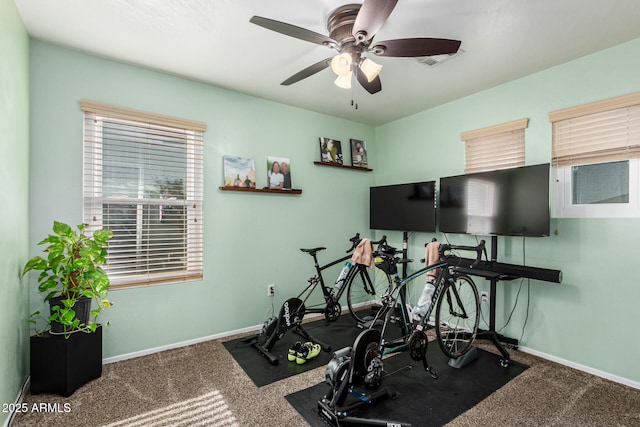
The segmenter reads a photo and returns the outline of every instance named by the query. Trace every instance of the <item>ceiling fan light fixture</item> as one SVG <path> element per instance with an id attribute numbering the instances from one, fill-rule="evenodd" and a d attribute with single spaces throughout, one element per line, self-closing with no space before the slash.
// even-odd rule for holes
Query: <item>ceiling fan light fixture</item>
<path id="1" fill-rule="evenodd" d="M 348 71 L 339 75 L 338 76 L 334 82 L 336 86 L 337 86 L 343 89 L 351 89 L 352 71 Z"/>
<path id="2" fill-rule="evenodd" d="M 379 74 L 382 68 L 382 66 L 367 58 L 364 58 L 360 64 L 360 68 L 367 78 L 368 82 L 372 82 Z"/>
<path id="3" fill-rule="evenodd" d="M 342 53 L 332 58 L 331 63 L 331 67 L 334 73 L 339 76 L 351 71 L 352 58 L 350 54 L 346 53 Z"/>

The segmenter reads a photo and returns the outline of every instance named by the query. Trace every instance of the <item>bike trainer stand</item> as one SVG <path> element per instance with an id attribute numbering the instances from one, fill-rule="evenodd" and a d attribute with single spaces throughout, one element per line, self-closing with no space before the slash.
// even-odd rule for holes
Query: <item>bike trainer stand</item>
<path id="1" fill-rule="evenodd" d="M 385 388 L 369 393 L 358 391 L 355 387 L 355 383 L 360 383 L 360 379 L 355 376 L 351 362 L 352 354 L 352 347 L 347 347 L 335 352 L 332 359 L 327 366 L 326 373 L 326 382 L 332 387 L 328 394 L 317 402 L 319 415 L 333 427 L 339 427 L 344 424 L 354 425 L 389 427 L 387 426 L 402 427 L 411 427 L 411 424 L 395 422 L 386 420 L 362 418 L 352 416 L 359 408 L 372 406 L 378 400 L 386 398 L 395 398 L 396 395 Z M 357 398 L 351 403 L 345 404 L 349 395 Z"/>
<path id="2" fill-rule="evenodd" d="M 471 346 L 471 348 L 463 355 L 458 358 L 449 360 L 448 364 L 450 367 L 458 369 L 463 367 L 475 360 L 476 360 L 478 356 L 477 349 L 475 346 Z"/>
<path id="3" fill-rule="evenodd" d="M 264 356 L 268 359 L 271 365 L 277 365 L 279 359 L 271 351 L 276 342 L 284 337 L 285 333 L 290 329 L 305 340 L 313 342 L 320 345 L 323 350 L 327 352 L 331 352 L 331 347 L 313 337 L 302 327 L 301 323 L 305 313 L 305 308 L 303 302 L 298 298 L 290 298 L 283 304 L 279 316 L 270 318 L 265 321 L 261 334 L 252 339 L 251 345 L 259 351 Z"/>

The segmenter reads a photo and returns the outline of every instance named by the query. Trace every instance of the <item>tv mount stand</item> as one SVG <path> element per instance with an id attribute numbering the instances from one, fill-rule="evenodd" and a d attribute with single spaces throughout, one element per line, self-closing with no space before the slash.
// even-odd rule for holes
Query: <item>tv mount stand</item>
<path id="1" fill-rule="evenodd" d="M 490 307 L 489 320 L 489 330 L 480 330 L 476 338 L 490 340 L 502 355 L 501 366 L 505 367 L 509 364 L 510 356 L 503 344 L 516 349 L 519 343 L 517 339 L 506 337 L 496 332 L 496 299 L 497 283 L 500 281 L 508 281 L 520 278 L 527 278 L 557 283 L 561 283 L 562 279 L 562 272 L 558 270 L 546 269 L 542 268 L 508 264 L 497 262 L 498 242 L 498 236 L 491 236 L 491 260 L 487 262 L 481 262 L 478 266 L 471 268 L 476 259 L 461 258 L 459 267 L 456 269 L 463 273 L 476 276 L 483 277 L 490 281 L 490 290 L 489 303 Z"/>

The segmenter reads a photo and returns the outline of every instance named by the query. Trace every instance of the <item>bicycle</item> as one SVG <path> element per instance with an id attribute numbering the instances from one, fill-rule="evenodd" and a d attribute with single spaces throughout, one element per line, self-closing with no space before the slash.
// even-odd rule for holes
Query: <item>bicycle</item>
<path id="1" fill-rule="evenodd" d="M 382 306 L 380 297 L 388 292 L 391 282 L 388 276 L 374 274 L 373 281 L 365 265 L 359 264 L 351 264 L 351 254 L 324 265 L 320 266 L 317 257 L 317 253 L 327 248 L 323 247 L 309 249 L 299 249 L 304 253 L 312 256 L 317 274 L 307 280 L 307 285 L 297 297 L 304 305 L 317 287 L 320 286 L 324 300 L 324 305 L 320 304 L 305 308 L 305 313 L 316 313 L 323 314 L 328 322 L 333 322 L 340 316 L 342 309 L 339 301 L 346 290 L 347 293 L 347 303 L 350 314 L 358 322 L 362 321 L 360 310 L 362 306 Z M 322 275 L 322 271 L 342 262 L 346 263 L 333 287 L 327 286 Z M 345 253 L 351 253 L 357 247 L 361 240 L 358 233 L 348 240 L 353 244 Z M 383 236 L 379 241 L 371 241 L 371 245 L 385 245 L 387 236 Z"/>
<path id="2" fill-rule="evenodd" d="M 357 391 L 355 387 L 364 384 L 366 388 L 377 389 L 381 384 L 383 369 L 383 357 L 395 353 L 408 351 L 413 360 L 422 362 L 425 370 L 435 379 L 438 374 L 428 363 L 426 357 L 428 341 L 426 330 L 430 324 L 432 311 L 436 309 L 434 326 L 438 343 L 444 354 L 452 359 L 460 358 L 471 349 L 477 333 L 480 315 L 479 297 L 474 281 L 468 276 L 456 271 L 456 257 L 451 251 L 475 251 L 477 255 L 472 268 L 478 265 L 484 252 L 486 258 L 485 243 L 483 239 L 477 246 L 466 246 L 442 244 L 439 249 L 440 261 L 417 271 L 401 279 L 397 270 L 397 263 L 409 261 L 396 258 L 399 251 L 387 245 L 381 245 L 376 254 L 376 266 L 393 278 L 393 287 L 382 298 L 383 305 L 375 314 L 367 329 L 360 333 L 352 346 L 336 352 L 326 371 L 326 380 L 332 388 L 318 403 L 319 413 L 331 424 L 337 426 L 345 422 L 387 426 L 388 421 L 359 419 L 349 415 L 362 405 L 370 405 L 380 398 L 394 396 L 386 389 L 368 395 Z M 405 298 L 406 284 L 434 269 L 440 269 L 430 306 L 419 322 L 412 322 Z M 401 338 L 385 340 L 385 332 L 393 316 L 400 324 Z M 349 394 L 358 397 L 354 403 L 344 405 Z M 381 329 L 375 329 L 379 319 L 383 321 Z"/>
<path id="3" fill-rule="evenodd" d="M 338 319 L 342 311 L 340 300 L 345 291 L 347 292 L 348 309 L 356 321 L 361 321 L 359 311 L 363 306 L 376 307 L 382 307 L 381 296 L 389 292 L 391 282 L 387 275 L 374 275 L 373 280 L 364 265 L 351 263 L 352 254 L 345 256 L 321 266 L 318 261 L 318 253 L 326 247 L 300 248 L 303 253 L 310 255 L 313 259 L 316 274 L 307 280 L 307 286 L 295 297 L 287 299 L 282 306 L 278 317 L 273 316 L 265 321 L 261 333 L 256 337 L 251 338 L 252 345 L 274 365 L 278 363 L 278 358 L 270 352 L 276 342 L 282 338 L 289 329 L 293 329 L 295 333 L 307 340 L 316 342 L 326 351 L 331 351 L 331 346 L 314 338 L 305 331 L 301 324 L 305 315 L 310 313 L 323 314 L 327 322 L 332 322 Z M 327 286 L 321 272 L 342 262 L 346 262 L 334 286 Z M 305 305 L 318 286 L 320 287 L 324 301 L 309 307 Z M 351 246 L 346 252 L 348 254 L 354 251 L 362 239 L 358 232 L 354 237 L 350 238 Z M 384 245 L 387 238 L 383 236 L 380 240 L 370 243 L 374 245 Z"/>

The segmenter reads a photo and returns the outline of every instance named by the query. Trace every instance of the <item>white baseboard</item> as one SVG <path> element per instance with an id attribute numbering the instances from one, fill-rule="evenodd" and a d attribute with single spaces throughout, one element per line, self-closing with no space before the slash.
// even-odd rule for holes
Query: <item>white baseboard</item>
<path id="1" fill-rule="evenodd" d="M 14 403 L 18 406 L 22 403 L 27 390 L 29 389 L 30 376 L 28 376 L 22 386 L 16 398 Z M 15 416 L 16 411 L 12 411 L 9 416 L 5 421 L 1 427 L 9 427 L 11 424 Z"/>
<path id="2" fill-rule="evenodd" d="M 198 338 L 147 349 L 139 351 L 116 356 L 103 359 L 103 364 L 107 364 L 148 355 L 164 351 L 188 346 L 204 342 L 218 339 L 238 334 L 254 331 L 259 331 L 262 327 L 262 325 L 257 325 L 240 329 Z"/>
<path id="3" fill-rule="evenodd" d="M 579 370 L 605 379 L 628 386 L 633 388 L 640 389 L 640 383 L 623 377 L 618 376 L 602 371 L 583 365 L 564 359 L 525 347 L 518 346 L 518 350 L 522 351 L 553 362 Z"/>
<path id="4" fill-rule="evenodd" d="M 162 351 L 174 349 L 209 341 L 249 332 L 256 332 L 260 331 L 263 325 L 257 325 L 230 331 L 180 342 L 152 348 L 139 351 L 111 357 L 103 359 L 103 364 L 107 364 L 129 359 L 157 353 Z M 305 316 L 304 322 L 316 320 L 324 315 L 313 313 Z"/>

